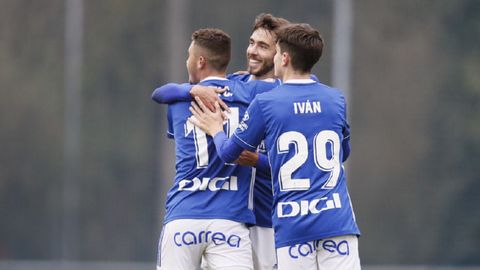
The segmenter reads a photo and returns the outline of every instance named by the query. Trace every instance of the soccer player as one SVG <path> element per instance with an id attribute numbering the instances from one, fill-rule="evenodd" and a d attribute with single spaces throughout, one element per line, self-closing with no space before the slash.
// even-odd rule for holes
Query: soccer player
<path id="1" fill-rule="evenodd" d="M 268 14 L 262 13 L 256 17 L 249 40 L 249 44 L 246 51 L 247 61 L 247 74 L 235 74 L 227 76 L 230 79 L 243 81 L 248 84 L 257 81 L 264 81 L 270 83 L 272 89 L 281 84 L 279 79 L 274 77 L 274 56 L 276 53 L 276 32 L 280 27 L 289 23 L 288 20 Z M 254 211 L 256 219 L 255 226 L 250 226 L 250 237 L 252 242 L 252 246 L 254 267 L 257 270 L 269 270 L 276 269 L 277 261 L 275 250 L 274 232 L 272 226 L 272 209 L 273 203 L 272 182 L 270 173 L 266 174 L 261 170 L 257 170 L 255 175 L 254 194 Z M 259 156 L 245 150 L 241 156 L 247 156 L 255 161 Z M 262 154 L 266 154 L 266 150 L 262 142 L 256 150 Z"/>
<path id="2" fill-rule="evenodd" d="M 254 270 L 271 270 L 276 268 L 276 259 L 274 237 L 271 214 L 272 210 L 273 199 L 270 169 L 266 160 L 266 152 L 264 147 L 260 146 L 257 151 L 261 154 L 254 152 L 244 151 L 237 161 L 240 165 L 256 166 L 255 174 L 254 195 L 254 211 L 256 222 L 254 226 L 249 227 L 253 254 Z M 274 77 L 274 66 L 273 59 L 276 52 L 275 42 L 276 38 L 276 32 L 280 27 L 289 23 L 286 19 L 276 17 L 270 14 L 261 13 L 256 17 L 249 40 L 249 45 L 246 51 L 248 73 L 230 74 L 227 78 L 245 83 L 250 92 L 255 93 L 270 90 L 281 84 L 280 80 Z M 162 103 L 170 103 L 191 100 L 191 96 L 198 96 L 212 110 L 214 101 L 219 101 L 223 108 L 228 107 L 216 96 L 223 90 L 197 85 L 188 85 L 168 84 L 157 89 L 157 102 Z M 252 94 L 252 100 L 256 96 Z"/>
<path id="3" fill-rule="evenodd" d="M 253 269 L 251 245 L 247 223 L 254 223 L 255 219 L 252 210 L 252 179 L 251 168 L 226 163 L 216 155 L 212 138 L 186 120 L 192 115 L 189 111 L 190 102 L 178 102 L 168 106 L 169 135 L 175 139 L 176 149 L 176 174 L 174 184 L 167 194 L 165 221 L 159 243 L 159 251 L 157 269 L 199 269 L 203 255 L 210 269 Z M 239 122 L 239 115 L 244 113 L 251 99 L 242 88 L 243 84 L 225 79 L 225 73 L 230 57 L 230 37 L 219 29 L 200 29 L 193 33 L 186 63 L 190 82 L 226 88 L 221 97 L 230 108 L 230 113 L 225 125 L 228 133 L 233 133 Z M 157 99 L 156 89 L 151 98 Z"/>
<path id="4" fill-rule="evenodd" d="M 323 41 L 318 31 L 305 24 L 291 24 L 278 31 L 274 64 L 275 75 L 283 79 L 283 84 L 272 91 L 258 95 L 250 105 L 234 135 L 227 139 L 221 127 L 222 114 L 216 102 L 216 112 L 212 112 L 197 98 L 190 109 L 194 115 L 188 120 L 214 137 L 217 153 L 227 162 L 234 160 L 245 149 L 253 151 L 264 140 L 272 170 L 274 194 L 274 206 L 272 214 L 279 270 L 296 269 L 360 269 L 360 261 L 358 251 L 358 236 L 360 232 L 356 223 L 348 192 L 343 164 L 349 154 L 349 128 L 346 117 L 346 106 L 344 96 L 337 90 L 310 79 L 310 72 L 315 63 L 320 59 L 323 47 Z"/>

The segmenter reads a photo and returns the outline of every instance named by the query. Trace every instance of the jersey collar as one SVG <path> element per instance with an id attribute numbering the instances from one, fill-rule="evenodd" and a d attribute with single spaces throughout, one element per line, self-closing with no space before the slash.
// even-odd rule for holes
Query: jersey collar
<path id="1" fill-rule="evenodd" d="M 292 80 L 288 80 L 283 83 L 285 84 L 307 84 L 314 83 L 315 81 L 311 79 L 290 79 Z"/>
<path id="2" fill-rule="evenodd" d="M 209 76 L 200 81 L 201 82 L 207 81 L 210 80 L 228 80 L 227 78 L 215 76 Z"/>
<path id="3" fill-rule="evenodd" d="M 272 83 L 276 82 L 276 79 L 274 78 L 265 78 L 267 79 L 260 80 L 258 81 L 263 81 L 265 82 Z M 248 79 L 247 82 L 253 81 L 253 76 L 254 75 L 250 74 Z"/>

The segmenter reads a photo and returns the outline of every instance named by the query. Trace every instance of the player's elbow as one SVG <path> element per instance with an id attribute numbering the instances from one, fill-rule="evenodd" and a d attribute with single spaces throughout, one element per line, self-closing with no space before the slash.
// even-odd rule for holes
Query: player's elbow
<path id="1" fill-rule="evenodd" d="M 236 162 L 236 158 L 229 155 L 221 155 L 220 158 L 226 163 L 234 163 L 235 160 Z"/>
<path id="2" fill-rule="evenodd" d="M 152 100 L 153 100 L 159 103 L 162 103 L 163 101 L 161 93 L 161 89 L 160 88 L 156 88 L 153 92 L 151 96 Z"/>
<path id="3" fill-rule="evenodd" d="M 168 92 L 171 87 L 175 87 L 173 83 L 169 83 L 167 84 L 162 86 L 155 89 L 152 94 L 152 99 L 158 103 L 163 103 L 163 104 L 168 102 Z"/>
<path id="4" fill-rule="evenodd" d="M 343 155 L 342 162 L 345 162 L 348 158 L 350 154 L 350 150 L 351 151 L 349 143 L 344 143 L 342 147 L 343 149 Z"/>

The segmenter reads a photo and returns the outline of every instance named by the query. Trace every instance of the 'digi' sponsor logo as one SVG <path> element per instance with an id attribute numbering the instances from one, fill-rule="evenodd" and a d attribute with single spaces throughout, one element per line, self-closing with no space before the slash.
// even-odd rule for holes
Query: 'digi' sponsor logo
<path id="1" fill-rule="evenodd" d="M 237 180 L 237 176 L 231 176 L 229 177 L 219 177 L 211 178 L 205 177 L 200 179 L 196 177 L 191 180 L 186 179 L 179 181 L 178 188 L 179 191 L 203 191 L 207 190 L 212 191 L 217 191 L 221 189 L 224 190 L 237 191 L 238 189 Z"/>
<path id="2" fill-rule="evenodd" d="M 283 218 L 299 216 L 304 216 L 310 214 L 318 214 L 324 211 L 328 210 L 342 207 L 339 195 L 337 192 L 332 194 L 333 199 L 328 199 L 327 197 L 323 197 L 319 199 L 315 199 L 310 201 L 302 200 L 299 202 L 292 201 L 288 202 L 279 202 L 277 205 L 277 214 L 278 218 Z"/>
<path id="3" fill-rule="evenodd" d="M 203 243 L 211 242 L 215 244 L 215 245 L 219 245 L 226 244 L 231 247 L 238 248 L 240 245 L 241 238 L 237 235 L 233 234 L 228 236 L 221 232 L 201 231 L 197 234 L 190 231 L 184 232 L 176 232 L 173 237 L 175 245 L 179 247 L 184 246 L 188 246 L 195 245 Z"/>
<path id="4" fill-rule="evenodd" d="M 342 256 L 349 256 L 349 245 L 348 241 L 344 240 L 337 242 L 333 240 L 318 240 L 305 243 L 289 246 L 289 254 L 291 258 L 296 259 L 300 257 L 305 257 L 315 252 L 321 247 L 322 249 L 331 253 L 336 253 Z"/>

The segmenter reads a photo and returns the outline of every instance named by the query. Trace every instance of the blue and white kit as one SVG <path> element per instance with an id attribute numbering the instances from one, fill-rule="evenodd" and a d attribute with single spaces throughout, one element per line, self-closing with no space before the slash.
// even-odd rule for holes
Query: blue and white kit
<path id="1" fill-rule="evenodd" d="M 225 161 L 233 160 L 244 148 L 253 152 L 264 139 L 272 171 L 274 195 L 273 223 L 277 248 L 294 245 L 316 240 L 345 235 L 359 235 L 360 233 L 356 223 L 347 188 L 343 162 L 349 152 L 349 128 L 346 118 L 346 108 L 344 96 L 337 90 L 311 80 L 290 80 L 272 91 L 258 95 L 251 104 L 238 128 L 230 140 L 226 141 L 222 132 L 215 136 L 217 151 Z"/>
<path id="2" fill-rule="evenodd" d="M 245 224 L 255 224 L 255 218 L 253 212 L 253 183 L 252 168 L 231 164 L 226 164 L 216 153 L 213 139 L 187 120 L 191 115 L 189 110 L 190 102 L 174 102 L 168 106 L 168 136 L 175 139 L 176 163 L 176 173 L 173 185 L 167 194 L 165 220 L 161 238 L 159 242 L 159 252 L 157 269 L 171 269 L 178 266 L 179 261 L 185 262 L 182 269 L 189 269 L 193 266 L 199 265 L 203 257 L 211 267 L 225 267 L 232 264 L 231 260 L 235 260 L 239 267 L 248 267 L 252 264 L 251 247 L 248 230 Z M 224 127 L 226 133 L 232 135 L 252 98 L 252 91 L 247 91 L 244 84 L 218 77 L 209 77 L 200 82 L 201 85 L 215 86 L 228 89 L 220 95 L 222 99 L 231 109 Z M 165 97 L 164 93 L 176 85 L 170 84 L 155 90 L 152 97 L 156 102 L 164 101 Z"/>
<path id="3" fill-rule="evenodd" d="M 186 120 L 192 115 L 189 110 L 190 102 L 176 102 L 168 106 L 168 136 L 175 139 L 176 163 L 176 172 L 174 184 L 167 194 L 165 223 L 177 219 L 191 218 L 196 219 L 226 219 L 246 223 L 254 223 L 255 221 L 252 210 L 252 193 L 251 189 L 252 173 L 250 168 L 232 164 L 226 164 L 216 153 L 212 138 Z M 239 118 L 245 111 L 251 98 L 243 89 L 243 84 L 216 77 L 209 77 L 199 84 L 220 87 L 228 87 L 228 90 L 220 96 L 230 108 L 231 113 L 225 127 L 227 134 L 231 135 L 239 123 Z"/>

